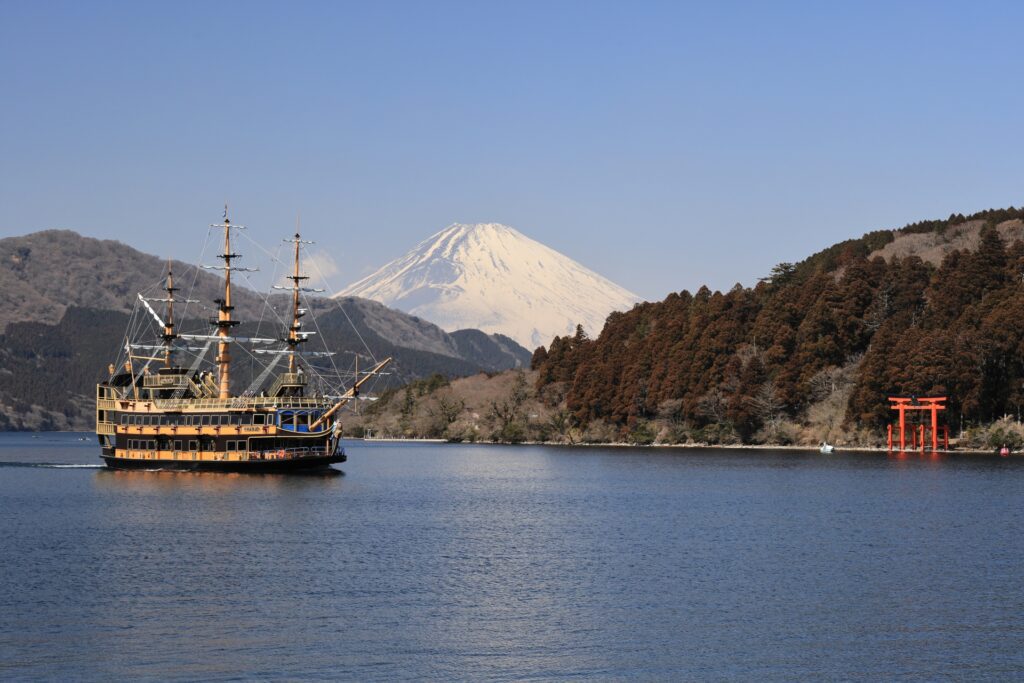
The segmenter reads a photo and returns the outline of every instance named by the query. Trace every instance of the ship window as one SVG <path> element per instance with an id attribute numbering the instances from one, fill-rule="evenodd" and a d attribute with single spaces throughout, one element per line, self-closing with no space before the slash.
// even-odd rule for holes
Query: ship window
<path id="1" fill-rule="evenodd" d="M 210 424 L 210 416 L 208 415 L 204 415 L 201 419 L 201 424 L 205 426 Z"/>
<path id="2" fill-rule="evenodd" d="M 122 414 L 120 417 L 120 424 L 122 425 L 126 425 L 127 423 L 127 418 L 128 416 Z"/>
<path id="3" fill-rule="evenodd" d="M 174 443 L 174 450 L 179 451 L 183 450 L 182 449 L 182 441 L 180 440 L 175 440 Z"/>
<path id="4" fill-rule="evenodd" d="M 190 440 L 189 443 L 189 450 L 192 451 L 197 451 L 198 449 L 198 441 L 196 440 Z"/>
<path id="5" fill-rule="evenodd" d="M 230 415 L 230 423 L 233 425 L 238 425 L 242 424 L 242 416 L 237 414 Z"/>
<path id="6" fill-rule="evenodd" d="M 264 424 L 265 415 L 261 414 L 254 414 L 252 417 L 252 423 L 255 425 L 260 425 Z"/>

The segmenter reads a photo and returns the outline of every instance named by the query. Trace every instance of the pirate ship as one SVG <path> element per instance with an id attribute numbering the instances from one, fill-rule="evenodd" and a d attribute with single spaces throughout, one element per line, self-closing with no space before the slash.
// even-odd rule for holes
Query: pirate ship
<path id="1" fill-rule="evenodd" d="M 291 294 L 290 323 L 279 338 L 237 336 L 232 301 L 232 273 L 253 270 L 233 265 L 242 256 L 231 251 L 232 231 L 245 228 L 229 221 L 226 208 L 223 221 L 209 227 L 223 231 L 223 265 L 202 267 L 223 272 L 223 297 L 215 300 L 217 316 L 206 321 L 214 329 L 195 334 L 179 332 L 175 319 L 175 304 L 197 304 L 196 300 L 178 297 L 170 264 L 160 298 L 139 296 L 120 357 L 109 369 L 109 378 L 96 386 L 96 432 L 106 465 L 111 468 L 266 472 L 309 471 L 347 460 L 341 444 L 340 409 L 357 397 L 363 384 L 378 374 L 391 358 L 378 362 L 366 373 L 359 373 L 357 356 L 351 380 L 330 386 L 311 359 L 335 355 L 329 351 L 299 351 L 313 333 L 304 330 L 301 319 L 308 311 L 301 303 L 305 293 L 322 291 L 303 286 L 308 277 L 300 273 L 300 249 L 305 243 L 298 232 L 286 242 L 293 243 L 294 264 L 288 288 Z M 244 348 L 250 357 L 268 359 L 244 392 L 232 395 L 232 348 Z M 287 368 L 274 376 L 275 367 L 286 358 Z M 214 344 L 217 352 L 212 364 L 207 357 Z M 165 304 L 163 317 L 152 304 Z"/>

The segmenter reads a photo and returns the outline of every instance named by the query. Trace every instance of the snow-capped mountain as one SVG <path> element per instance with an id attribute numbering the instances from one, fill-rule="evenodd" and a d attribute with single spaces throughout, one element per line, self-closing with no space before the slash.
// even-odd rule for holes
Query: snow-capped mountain
<path id="1" fill-rule="evenodd" d="M 630 309 L 640 298 L 569 258 L 505 225 L 493 224 L 454 224 L 421 242 L 411 251 L 343 290 L 338 296 L 360 296 L 429 320 L 447 331 L 469 328 L 505 334 L 529 349 L 549 344 L 554 336 L 572 334 L 579 323 L 591 336 L 599 333 L 609 312 Z"/>

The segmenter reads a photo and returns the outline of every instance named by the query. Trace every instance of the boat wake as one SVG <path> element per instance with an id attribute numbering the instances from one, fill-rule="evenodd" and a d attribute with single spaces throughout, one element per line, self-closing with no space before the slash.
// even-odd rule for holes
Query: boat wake
<path id="1" fill-rule="evenodd" d="M 103 464 L 76 464 L 54 463 L 24 462 L 4 462 L 0 461 L 0 467 L 35 468 L 62 469 L 99 469 L 105 467 Z"/>

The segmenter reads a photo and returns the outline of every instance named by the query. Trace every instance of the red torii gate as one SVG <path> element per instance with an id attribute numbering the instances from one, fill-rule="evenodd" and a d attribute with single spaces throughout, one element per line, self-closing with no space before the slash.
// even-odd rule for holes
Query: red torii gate
<path id="1" fill-rule="evenodd" d="M 932 450 L 938 450 L 938 411 L 947 409 L 944 404 L 948 397 L 934 397 L 920 398 L 914 396 L 910 397 L 889 397 L 890 409 L 899 411 L 899 436 L 900 450 L 905 450 L 906 440 L 906 410 L 931 410 L 931 424 Z M 893 443 L 893 425 L 889 424 L 888 448 L 892 451 Z M 924 450 L 924 427 L 922 424 L 921 449 Z M 945 445 L 948 450 L 948 429 L 945 433 Z M 914 436 L 916 446 L 916 432 Z"/>

